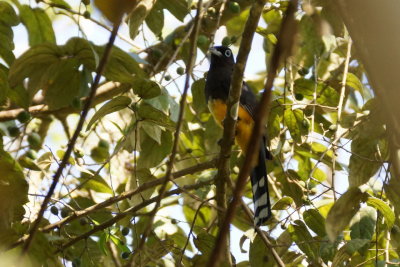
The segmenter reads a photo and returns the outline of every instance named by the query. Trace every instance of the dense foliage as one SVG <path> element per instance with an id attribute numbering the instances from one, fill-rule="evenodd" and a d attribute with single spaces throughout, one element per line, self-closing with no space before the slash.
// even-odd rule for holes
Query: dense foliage
<path id="1" fill-rule="evenodd" d="M 226 35 L 221 41 L 236 53 L 253 0 L 204 1 L 195 54 L 190 52 L 194 17 L 197 9 L 197 1 L 175 0 L 141 1 L 109 0 L 81 1 L 47 0 L 43 1 L 3 0 L 0 4 L 0 161 L 0 262 L 6 264 L 19 258 L 23 250 L 27 256 L 22 263 L 27 266 L 124 266 L 128 265 L 151 266 L 205 266 L 213 247 L 218 229 L 218 207 L 215 200 L 215 159 L 219 157 L 221 131 L 209 113 L 204 96 L 204 58 L 218 28 L 217 36 Z M 292 55 L 281 65 L 275 83 L 266 131 L 273 160 L 267 162 L 274 216 L 263 228 L 272 245 L 267 245 L 254 230 L 253 222 L 240 206 L 233 221 L 231 244 L 233 261 L 239 266 L 277 266 L 271 248 L 287 266 L 372 266 L 396 263 L 399 256 L 399 182 L 391 177 L 387 133 L 374 94 L 350 37 L 330 1 L 303 1 L 296 13 L 297 31 Z M 83 128 L 47 206 L 33 239 L 28 241 L 40 208 L 71 140 L 107 47 L 96 38 L 89 38 L 95 30 L 103 34 L 101 42 L 107 39 L 121 14 L 125 14 L 116 42 L 111 51 Z M 268 66 L 289 1 L 271 0 L 266 3 L 256 35 L 263 37 L 263 51 L 256 51 L 265 59 L 247 64 L 258 64 L 262 70 L 254 79 L 246 79 L 256 94 L 263 90 Z M 186 67 L 194 57 L 196 63 L 190 75 L 191 82 L 183 117 L 180 121 L 180 99 Z M 233 185 L 244 157 L 235 145 L 230 161 Z M 181 121 L 177 152 L 171 157 L 175 141 L 174 134 Z M 251 188 L 247 185 L 243 198 L 246 203 L 251 203 Z M 66 42 L 63 27 L 75 33 Z M 167 20 L 174 20 L 174 29 L 167 29 Z M 25 29 L 28 40 L 19 36 Z M 158 208 L 156 216 L 152 216 L 153 207 Z M 229 201 L 232 190 L 226 192 Z M 158 201 L 160 190 L 163 200 Z"/>

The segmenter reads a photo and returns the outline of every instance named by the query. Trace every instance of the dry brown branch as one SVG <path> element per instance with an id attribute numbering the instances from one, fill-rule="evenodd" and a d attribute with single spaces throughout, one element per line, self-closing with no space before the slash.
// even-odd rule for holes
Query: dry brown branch
<path id="1" fill-rule="evenodd" d="M 230 223 L 235 213 L 236 208 L 240 201 L 242 192 L 245 186 L 247 178 L 255 162 L 260 140 L 264 126 L 271 100 L 273 83 L 280 63 L 284 57 L 288 56 L 291 52 L 297 25 L 295 21 L 294 14 L 297 8 L 297 1 L 293 0 L 289 5 L 282 23 L 281 29 L 278 36 L 278 42 L 272 55 L 271 61 L 269 66 L 267 79 L 262 97 L 255 113 L 256 114 L 255 123 L 244 162 L 239 174 L 233 195 L 232 201 L 228 207 L 223 225 L 218 234 L 214 249 L 210 257 L 208 265 L 212 267 L 217 266 L 219 260 L 222 255 L 222 247 L 224 246 L 229 230 Z M 250 50 L 251 36 L 244 35 L 254 33 L 258 23 L 258 19 L 266 1 L 259 0 L 254 5 L 251 11 L 244 33 L 241 45 L 248 45 Z M 280 259 L 273 254 L 278 263 Z M 242 43 L 247 41 L 250 39 L 250 44 Z M 256 21 L 251 22 L 251 18 L 256 18 Z"/>

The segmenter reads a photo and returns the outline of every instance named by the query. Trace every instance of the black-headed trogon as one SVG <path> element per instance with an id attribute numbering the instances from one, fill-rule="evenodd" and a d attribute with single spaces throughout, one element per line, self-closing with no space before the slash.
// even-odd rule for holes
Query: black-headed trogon
<path id="1" fill-rule="evenodd" d="M 231 49 L 224 46 L 215 46 L 210 49 L 211 58 L 210 59 L 210 68 L 206 78 L 205 93 L 206 98 L 210 110 L 217 123 L 221 126 L 226 114 L 226 103 L 228 98 L 232 75 L 235 62 Z M 265 138 L 263 137 L 261 141 L 257 166 L 252 171 L 250 176 L 251 180 L 254 205 L 254 224 L 258 226 L 262 225 L 271 215 L 271 209 L 267 178 L 266 159 L 271 159 L 271 155 L 265 146 Z M 235 139 L 237 143 L 241 148 L 244 153 L 246 153 L 248 143 L 250 139 L 254 122 L 254 114 L 257 104 L 257 98 L 244 81 L 241 95 L 236 128 Z"/>

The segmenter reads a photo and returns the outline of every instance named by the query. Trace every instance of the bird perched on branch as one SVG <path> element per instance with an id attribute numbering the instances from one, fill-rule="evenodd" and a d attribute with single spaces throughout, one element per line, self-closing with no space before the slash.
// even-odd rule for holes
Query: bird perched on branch
<path id="1" fill-rule="evenodd" d="M 225 117 L 233 69 L 235 62 L 231 49 L 225 46 L 217 46 L 210 49 L 211 56 L 210 63 L 210 68 L 207 76 L 205 88 L 205 95 L 210 110 L 218 124 L 222 126 L 222 122 Z M 266 164 L 265 160 L 273 158 L 265 146 L 265 137 L 262 137 L 257 164 L 250 175 L 252 187 L 254 206 L 254 224 L 258 226 L 262 225 L 271 215 L 271 207 L 268 186 Z M 236 125 L 235 140 L 245 154 L 247 150 L 247 146 L 249 142 L 254 124 L 255 113 L 257 105 L 257 101 L 256 97 L 245 82 L 243 82 L 237 121 Z"/>

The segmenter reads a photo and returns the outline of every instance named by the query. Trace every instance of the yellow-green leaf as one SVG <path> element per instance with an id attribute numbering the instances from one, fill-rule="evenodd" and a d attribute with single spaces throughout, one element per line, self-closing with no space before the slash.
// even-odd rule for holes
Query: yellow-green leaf
<path id="1" fill-rule="evenodd" d="M 99 119 L 103 117 L 108 114 L 118 111 L 125 108 L 129 106 L 131 102 L 130 98 L 126 96 L 117 96 L 102 106 L 93 116 L 89 122 L 86 128 L 86 131 L 90 129 L 93 124 L 94 123 Z"/>
<path id="2" fill-rule="evenodd" d="M 353 216 L 358 212 L 362 198 L 365 197 L 365 193 L 361 192 L 359 188 L 352 187 L 336 201 L 330 210 L 326 219 L 326 231 L 330 240 L 332 241 L 335 240 L 339 233 L 341 233 L 349 223 Z"/>
<path id="3" fill-rule="evenodd" d="M 385 223 L 388 227 L 388 229 L 391 229 L 393 227 L 395 220 L 395 215 L 394 213 L 387 203 L 386 204 L 383 200 L 373 197 L 368 197 L 366 204 L 378 210 L 384 217 L 386 221 Z"/>

